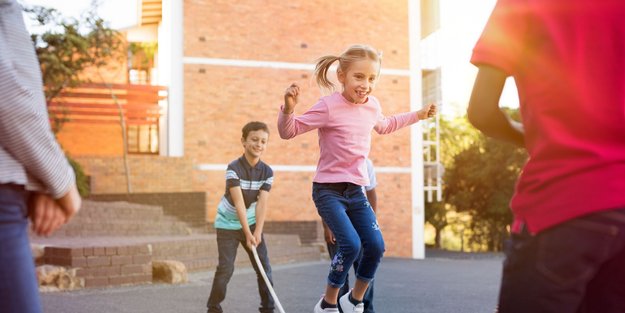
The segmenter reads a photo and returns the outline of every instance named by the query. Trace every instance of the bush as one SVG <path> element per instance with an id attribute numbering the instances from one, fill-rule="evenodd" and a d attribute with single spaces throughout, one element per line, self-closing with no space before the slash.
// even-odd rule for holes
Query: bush
<path id="1" fill-rule="evenodd" d="M 79 193 L 83 198 L 87 197 L 90 193 L 90 181 L 89 183 L 90 177 L 85 174 L 83 169 L 81 165 L 70 157 L 69 155 L 66 155 L 69 162 L 73 169 L 75 173 L 76 178 L 76 182 Z"/>

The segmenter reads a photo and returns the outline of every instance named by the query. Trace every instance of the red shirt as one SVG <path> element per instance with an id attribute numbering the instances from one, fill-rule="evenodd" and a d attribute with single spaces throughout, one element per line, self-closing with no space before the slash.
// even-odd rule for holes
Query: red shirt
<path id="1" fill-rule="evenodd" d="M 525 130 L 525 142 L 530 157 L 521 174 L 511 204 L 515 217 L 515 225 L 524 222 L 533 233 L 576 217 L 599 211 L 625 207 L 625 0 L 499 0 L 481 37 L 475 46 L 471 62 L 477 65 L 489 65 L 500 69 L 514 77 L 519 93 L 521 114 Z"/>

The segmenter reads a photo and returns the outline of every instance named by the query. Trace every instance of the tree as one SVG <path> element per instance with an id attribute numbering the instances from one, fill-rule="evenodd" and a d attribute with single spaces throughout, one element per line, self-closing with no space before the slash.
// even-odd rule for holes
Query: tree
<path id="1" fill-rule="evenodd" d="M 108 27 L 105 21 L 95 15 L 97 5 L 93 4 L 90 12 L 80 19 L 66 18 L 54 9 L 37 6 L 28 7 L 24 9 L 31 20 L 41 27 L 45 27 L 45 32 L 31 35 L 41 67 L 46 99 L 48 104 L 66 88 L 75 87 L 83 83 L 89 80 L 80 76 L 87 68 L 98 68 L 117 58 L 121 57 L 124 50 L 122 48 L 124 41 L 118 32 Z M 49 114 L 53 120 L 53 131 L 58 133 L 66 119 L 63 115 Z"/>
<path id="2" fill-rule="evenodd" d="M 478 140 L 478 132 L 469 124 L 465 118 L 456 118 L 452 120 L 448 120 L 441 118 L 439 123 L 440 139 L 441 159 L 440 161 L 444 169 L 452 168 L 454 163 L 454 157 Z M 450 224 L 447 216 L 449 211 L 454 208 L 448 204 L 449 193 L 445 184 L 447 172 L 446 170 L 443 179 L 443 202 L 425 202 L 425 221 L 434 227 L 435 231 L 435 242 L 434 247 L 441 248 L 441 231 Z M 429 153 L 436 153 L 434 150 Z"/>
<path id="3" fill-rule="evenodd" d="M 44 32 L 31 34 L 31 38 L 35 46 L 36 53 L 41 67 L 46 103 L 50 103 L 55 98 L 66 88 L 75 87 L 90 80 L 80 76 L 87 68 L 98 68 L 117 58 L 121 57 L 124 50 L 122 48 L 124 41 L 118 32 L 108 27 L 103 19 L 96 16 L 97 3 L 93 2 L 91 9 L 82 19 L 66 18 L 54 9 L 37 6 L 28 7 L 24 9 L 30 19 L 38 26 L 45 28 Z M 69 156 L 67 156 L 76 174 L 76 181 L 80 192 L 83 197 L 88 195 L 89 191 L 88 177 L 84 173 L 82 167 Z M 55 114 L 51 112 L 49 114 L 52 120 L 52 130 L 56 134 L 68 120 L 65 114 Z"/>
<path id="4" fill-rule="evenodd" d="M 446 177 L 446 189 L 448 202 L 453 204 L 458 212 L 467 212 L 471 214 L 472 218 L 469 225 L 471 231 L 470 238 L 472 243 L 484 246 L 490 251 L 502 250 L 503 241 L 507 233 L 507 226 L 512 222 L 512 215 L 509 209 L 509 202 L 512 196 L 517 178 L 527 158 L 525 150 L 509 144 L 480 135 L 469 147 L 456 155 L 452 167 L 448 169 Z"/>
<path id="5" fill-rule="evenodd" d="M 441 248 L 441 232 L 449 223 L 447 216 L 448 209 L 445 207 L 445 203 L 436 201 L 434 202 L 425 202 L 425 221 L 434 227 L 435 231 L 434 246 L 436 248 Z"/>

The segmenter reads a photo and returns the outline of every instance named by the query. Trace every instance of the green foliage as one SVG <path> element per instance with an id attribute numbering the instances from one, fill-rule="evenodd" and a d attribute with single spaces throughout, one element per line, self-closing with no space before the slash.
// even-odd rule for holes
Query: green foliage
<path id="1" fill-rule="evenodd" d="M 466 149 L 479 139 L 479 132 L 463 117 L 458 117 L 451 120 L 441 119 L 440 122 L 440 128 L 441 158 L 442 163 L 446 168 L 451 166 L 454 162 L 454 157 Z"/>
<path id="2" fill-rule="evenodd" d="M 140 60 L 140 64 L 133 64 L 132 67 L 135 68 L 139 68 L 144 69 L 152 67 L 152 64 L 158 50 L 158 42 L 131 42 L 128 47 L 129 53 L 133 56 L 139 55 L 141 56 Z"/>
<path id="3" fill-rule="evenodd" d="M 441 117 L 439 125 L 441 157 L 440 161 L 445 169 L 452 168 L 454 163 L 454 157 L 460 153 L 476 141 L 479 136 L 477 131 L 469 124 L 465 118 L 456 118 L 452 120 L 447 120 Z M 443 190 L 444 202 L 425 202 L 425 220 L 436 229 L 434 246 L 441 249 L 441 233 L 444 228 L 454 222 L 448 218 L 450 211 L 453 211 L 454 207 L 449 205 L 448 200 L 448 193 L 444 183 Z M 429 137 L 434 138 L 434 129 Z M 429 152 L 435 154 L 435 149 Z M 445 175 L 442 180 L 445 181 Z"/>
<path id="4" fill-rule="evenodd" d="M 102 66 L 113 59 L 121 57 L 123 51 L 122 47 L 123 41 L 118 32 L 109 28 L 103 20 L 95 15 L 95 8 L 80 20 L 72 18 L 64 18 L 57 10 L 38 6 L 25 8 L 28 17 L 34 22 L 48 30 L 42 33 L 31 35 L 41 67 L 46 99 L 48 103 L 62 92 L 64 88 L 73 87 L 88 81 L 80 76 L 86 68 L 98 67 Z M 58 132 L 63 123 L 67 121 L 62 113 L 60 116 L 51 115 L 54 121 L 53 126 L 54 131 Z"/>
<path id="5" fill-rule="evenodd" d="M 446 186 L 445 185 L 446 200 L 455 207 L 456 211 L 469 213 L 472 217 L 469 223 L 471 243 L 484 245 L 488 250 L 500 250 L 512 217 L 509 207 L 509 202 L 512 196 L 517 178 L 526 160 L 527 156 L 524 149 L 480 135 L 477 140 L 453 157 L 453 165 L 447 170 L 445 178 Z"/>
<path id="6" fill-rule="evenodd" d="M 76 183 L 79 193 L 83 198 L 87 197 L 90 193 L 90 186 L 89 177 L 85 173 L 82 167 L 78 162 L 73 159 L 68 155 L 66 155 L 67 158 L 74 171 L 76 178 Z"/>
<path id="7" fill-rule="evenodd" d="M 441 248 L 441 232 L 449 223 L 447 216 L 447 212 L 448 210 L 444 203 L 436 201 L 434 202 L 425 202 L 425 221 L 429 223 L 434 227 L 435 231 L 434 247 Z"/>
<path id="8" fill-rule="evenodd" d="M 524 149 L 486 137 L 470 125 L 465 116 L 450 120 L 440 119 L 440 137 L 441 161 L 445 169 L 443 177 L 443 202 L 425 203 L 425 220 L 436 229 L 435 246 L 439 247 L 451 241 L 456 242 L 460 248 L 473 251 L 482 250 L 496 251 L 501 249 L 503 241 L 507 234 L 507 228 L 511 221 L 512 215 L 509 209 L 509 202 L 512 196 L 517 178 L 527 158 Z M 519 113 L 515 110 L 505 110 L 514 119 L 519 119 Z M 441 238 L 441 234 L 445 234 L 446 238 Z"/>

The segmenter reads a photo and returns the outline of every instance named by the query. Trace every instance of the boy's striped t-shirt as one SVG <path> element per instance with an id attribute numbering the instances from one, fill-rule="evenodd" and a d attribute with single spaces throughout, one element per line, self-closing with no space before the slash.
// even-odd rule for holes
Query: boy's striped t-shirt
<path id="1" fill-rule="evenodd" d="M 259 161 L 255 166 L 251 166 L 244 155 L 229 164 L 226 171 L 226 185 L 225 192 L 218 206 L 214 227 L 222 229 L 239 230 L 242 226 L 237 215 L 235 206 L 229 191 L 231 187 L 240 186 L 246 209 L 248 225 L 254 225 L 256 221 L 255 209 L 260 190 L 270 191 L 273 181 L 273 171 L 266 163 Z"/>

